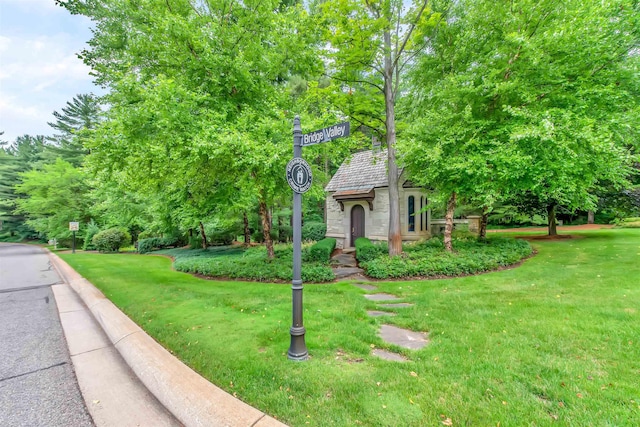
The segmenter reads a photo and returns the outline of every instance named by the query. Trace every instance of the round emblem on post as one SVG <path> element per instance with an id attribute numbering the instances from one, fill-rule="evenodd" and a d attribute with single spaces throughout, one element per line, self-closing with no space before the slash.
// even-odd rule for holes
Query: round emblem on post
<path id="1" fill-rule="evenodd" d="M 308 191 L 312 183 L 312 173 L 309 165 L 303 158 L 293 158 L 287 165 L 286 172 L 287 182 L 295 193 L 302 193 Z"/>

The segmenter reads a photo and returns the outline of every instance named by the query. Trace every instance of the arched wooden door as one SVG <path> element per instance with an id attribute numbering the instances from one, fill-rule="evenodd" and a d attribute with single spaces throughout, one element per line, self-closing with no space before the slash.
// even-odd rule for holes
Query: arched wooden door
<path id="1" fill-rule="evenodd" d="M 355 205 L 351 211 L 351 247 L 355 247 L 355 240 L 360 237 L 365 237 L 365 213 L 364 208 L 360 205 Z"/>

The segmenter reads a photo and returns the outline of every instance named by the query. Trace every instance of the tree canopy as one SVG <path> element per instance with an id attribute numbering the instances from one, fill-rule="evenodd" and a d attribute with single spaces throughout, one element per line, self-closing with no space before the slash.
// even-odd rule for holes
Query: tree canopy
<path id="1" fill-rule="evenodd" d="M 588 2 L 529 1 L 502 3 L 483 1 L 438 2 L 445 19 L 429 39 L 429 52 L 418 59 L 412 70 L 411 93 L 404 111 L 412 118 L 412 140 L 403 146 L 404 158 L 416 181 L 436 188 L 447 197 L 454 194 L 488 208 L 495 200 L 524 195 L 538 201 L 546 208 L 561 206 L 571 209 L 593 209 L 597 203 L 593 192 L 603 180 L 619 187 L 626 186 L 632 158 L 629 146 L 637 141 L 638 85 L 638 5 L 631 1 Z"/>

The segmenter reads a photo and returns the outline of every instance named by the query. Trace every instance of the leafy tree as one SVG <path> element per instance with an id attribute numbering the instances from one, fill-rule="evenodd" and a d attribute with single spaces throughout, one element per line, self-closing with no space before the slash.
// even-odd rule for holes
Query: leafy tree
<path id="1" fill-rule="evenodd" d="M 0 218 L 3 222 L 3 231 L 8 231 L 10 236 L 19 235 L 20 238 L 33 237 L 33 230 L 26 225 L 24 215 L 16 211 L 16 202 L 24 197 L 15 191 L 15 187 L 22 182 L 21 174 L 37 166 L 42 161 L 44 148 L 44 136 L 36 136 L 24 135 L 19 137 L 11 144 L 4 142 L 0 148 Z"/>
<path id="2" fill-rule="evenodd" d="M 237 204 L 226 201 L 238 194 L 252 194 L 258 197 L 265 213 L 277 198 L 274 192 L 282 174 L 262 174 L 261 170 L 271 170 L 271 162 L 283 160 L 277 153 L 261 155 L 262 146 L 256 146 L 254 152 L 244 150 L 253 138 L 263 141 L 273 141 L 260 119 L 254 122 L 248 120 L 282 114 L 282 94 L 291 75 L 303 76 L 311 69 L 318 67 L 314 49 L 306 48 L 316 40 L 304 30 L 310 19 L 302 6 L 273 0 L 232 4 L 220 1 L 201 2 L 182 0 L 167 1 L 143 0 L 136 2 L 73 0 L 61 4 L 73 13 L 80 13 L 93 19 L 96 25 L 89 49 L 82 54 L 84 61 L 94 69 L 99 83 L 109 88 L 107 119 L 96 132 L 88 146 L 91 150 L 88 166 L 96 173 L 121 175 L 134 191 L 169 200 L 173 208 L 171 216 L 183 230 L 204 223 L 207 217 L 226 211 Z M 243 165 L 261 176 L 257 181 L 237 178 L 229 173 L 242 170 Z M 238 152 L 253 157 L 218 158 Z M 271 150 L 277 144 L 268 144 L 263 150 Z"/>
<path id="3" fill-rule="evenodd" d="M 40 168 L 30 170 L 20 174 L 21 183 L 15 187 L 17 193 L 24 194 L 28 197 L 16 200 L 17 212 L 25 214 L 28 225 L 38 232 L 50 238 L 62 238 L 69 237 L 70 233 L 68 229 L 70 221 L 88 222 L 90 218 L 89 210 L 92 203 L 88 196 L 89 192 L 89 187 L 86 176 L 81 169 L 75 168 L 69 163 L 61 159 L 57 159 L 54 163 L 44 165 Z"/>
<path id="4" fill-rule="evenodd" d="M 386 142 L 389 191 L 389 255 L 397 255 L 402 252 L 398 182 L 398 165 L 396 159 L 396 103 L 402 94 L 401 89 L 407 65 L 428 46 L 422 39 L 439 18 L 431 13 L 428 0 L 416 0 L 411 7 L 405 7 L 405 2 L 398 0 L 388 0 L 377 2 L 358 0 L 330 0 L 321 4 L 327 24 L 326 38 L 331 42 L 326 55 L 331 59 L 330 76 L 342 84 L 340 106 L 354 121 L 371 129 L 378 138 Z"/>
<path id="5" fill-rule="evenodd" d="M 488 210 L 493 200 L 528 197 L 535 202 L 527 205 L 542 205 L 549 215 L 549 231 L 554 234 L 555 208 L 561 205 L 571 210 L 595 208 L 594 192 L 604 180 L 617 188 L 628 185 L 631 158 L 628 144 L 637 139 L 638 97 L 638 54 L 638 5 L 632 1 L 621 0 L 585 3 L 578 1 L 559 2 L 542 0 L 506 3 L 485 1 L 446 1 L 439 4 L 446 19 L 428 39 L 429 50 L 414 67 L 411 82 L 410 108 L 405 108 L 412 120 L 412 140 L 403 147 L 406 162 L 417 182 L 435 186 L 451 200 L 457 196 L 474 201 Z"/>

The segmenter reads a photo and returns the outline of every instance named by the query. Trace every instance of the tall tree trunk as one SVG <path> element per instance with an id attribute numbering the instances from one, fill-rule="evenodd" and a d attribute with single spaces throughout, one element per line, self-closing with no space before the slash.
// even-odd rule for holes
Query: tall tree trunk
<path id="1" fill-rule="evenodd" d="M 555 203 L 548 205 L 547 209 L 548 213 L 548 235 L 551 236 L 556 236 L 557 234 L 556 212 L 555 211 L 556 207 Z"/>
<path id="2" fill-rule="evenodd" d="M 447 203 L 447 208 L 445 216 L 445 227 L 443 243 L 446 251 L 453 252 L 452 243 L 452 233 L 454 226 L 453 219 L 456 206 L 456 193 L 452 192 L 450 197 Z"/>
<path id="3" fill-rule="evenodd" d="M 250 232 L 248 219 L 246 211 L 243 214 L 244 235 L 244 245 L 248 247 L 251 241 L 251 234 Z"/>
<path id="4" fill-rule="evenodd" d="M 487 225 L 488 217 L 488 212 L 489 208 L 485 206 L 482 211 L 482 216 L 480 224 L 479 237 L 480 240 L 485 240 L 486 238 Z"/>
<path id="5" fill-rule="evenodd" d="M 204 227 L 202 222 L 199 222 L 199 224 L 202 240 L 202 248 L 207 250 L 208 244 L 205 232 Z"/>
<path id="6" fill-rule="evenodd" d="M 594 224 L 595 222 L 595 212 L 590 210 L 589 212 L 588 210 L 588 224 Z"/>
<path id="7" fill-rule="evenodd" d="M 269 259 L 273 259 L 275 257 L 273 243 L 270 233 L 271 231 L 271 220 L 268 209 L 266 205 L 267 204 L 260 200 L 259 207 L 259 214 L 260 214 L 263 231 L 263 235 L 268 257 Z"/>
<path id="8" fill-rule="evenodd" d="M 393 84 L 394 66 L 392 56 L 391 33 L 387 28 L 384 32 L 385 55 L 384 64 L 384 86 L 386 141 L 388 158 L 389 210 L 388 249 L 390 256 L 400 255 L 402 252 L 402 243 L 400 213 L 400 207 L 398 184 L 398 171 L 395 148 L 396 136 L 395 113 L 395 100 Z"/>

